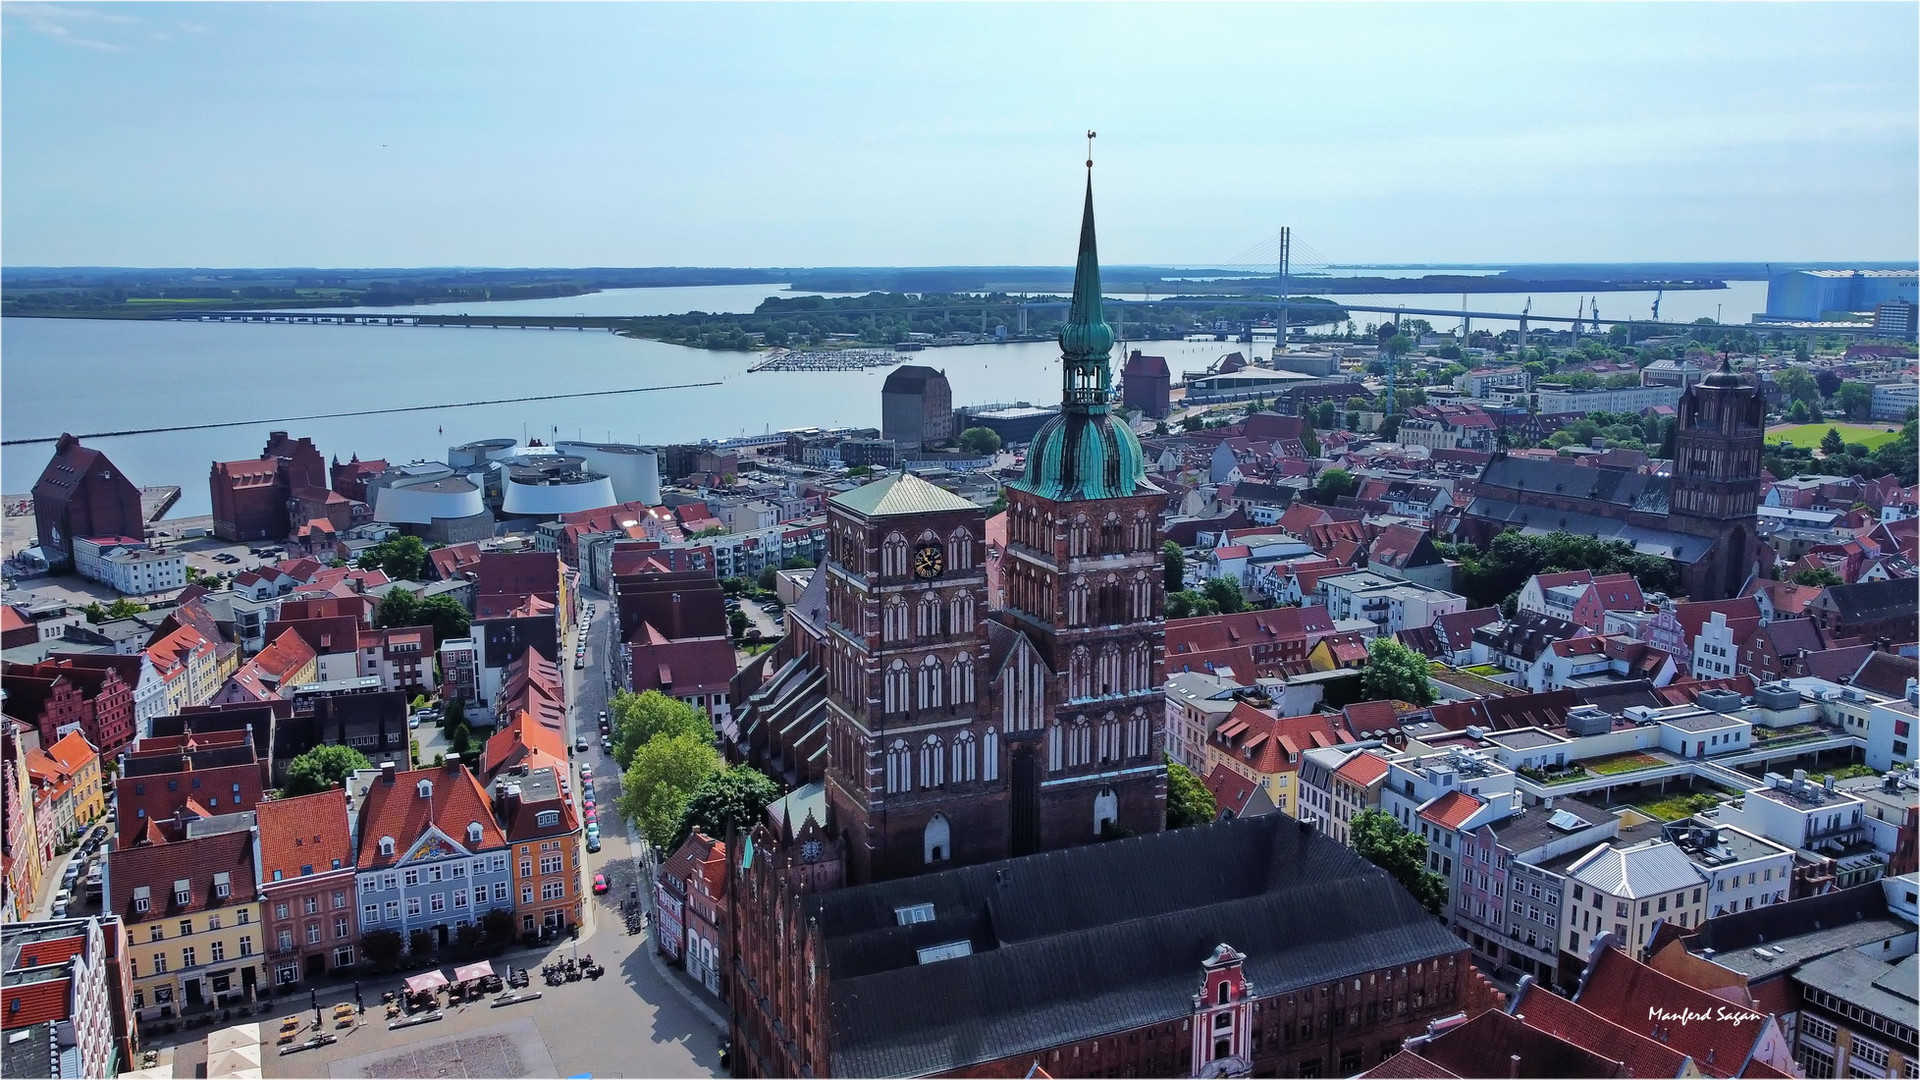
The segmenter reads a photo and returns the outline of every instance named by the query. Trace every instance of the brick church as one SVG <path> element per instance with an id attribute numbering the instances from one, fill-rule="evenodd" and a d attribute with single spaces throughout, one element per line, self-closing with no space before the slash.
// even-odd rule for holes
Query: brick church
<path id="1" fill-rule="evenodd" d="M 1375 1064 L 1442 1011 L 1496 999 L 1454 939 L 1389 879 L 1332 842 L 1279 817 L 1166 833 L 1163 707 L 1164 602 L 1158 552 L 1167 495 L 1147 478 L 1139 438 L 1112 410 L 1111 327 L 1104 321 L 1089 181 L 1070 312 L 1061 333 L 1063 409 L 1033 439 L 1023 477 L 1007 485 L 1005 547 L 988 549 L 983 509 L 904 471 L 829 500 L 827 558 L 789 614 L 789 637 L 745 677 L 758 687 L 722 732 L 730 754 L 778 776 L 794 790 L 728 843 L 733 924 L 724 990 L 733 1005 L 732 1062 L 737 1075 L 1024 1075 L 1036 1062 L 1055 1075 L 1327 1075 Z M 989 592 L 988 562 L 997 561 L 1001 598 Z"/>
<path id="2" fill-rule="evenodd" d="M 1637 551 L 1665 558 L 1677 568 L 1681 591 L 1694 601 L 1734 598 L 1758 571 L 1757 507 L 1759 502 L 1766 407 L 1758 389 L 1723 360 L 1721 368 L 1687 390 L 1679 405 L 1671 476 L 1557 460 L 1497 456 L 1486 466 L 1458 529 L 1461 537 L 1483 546 L 1508 527 L 1533 535 L 1562 531 L 1630 543 Z"/>

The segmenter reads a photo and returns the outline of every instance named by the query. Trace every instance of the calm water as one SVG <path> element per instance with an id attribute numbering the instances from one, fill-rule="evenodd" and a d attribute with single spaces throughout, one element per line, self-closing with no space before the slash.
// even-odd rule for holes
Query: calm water
<path id="1" fill-rule="evenodd" d="M 176 484 L 184 488 L 176 516 L 202 515 L 210 510 L 206 479 L 210 462 L 254 457 L 275 426 L 313 437 L 324 455 L 402 460 L 442 458 L 448 446 L 487 436 L 591 438 L 656 443 L 721 438 L 805 425 L 879 425 L 879 393 L 887 371 L 746 374 L 751 358 L 588 332 L 433 328 L 0 319 L 0 429 L 8 438 L 315 414 L 337 411 L 706 381 L 722 385 L 657 393 L 305 421 L 95 440 L 138 484 Z M 924 349 L 909 359 L 946 370 L 957 403 L 1058 400 L 1058 356 L 1052 343 Z M 438 307 L 434 311 L 623 314 L 750 310 L 767 295 L 785 295 L 778 285 L 608 291 L 583 297 Z M 1661 315 L 1689 320 L 1724 304 L 1728 322 L 1764 308 L 1765 284 L 1745 281 L 1723 291 L 1667 293 Z M 0 451 L 0 491 L 26 492 L 51 450 L 37 444 Z M 1174 371 L 1202 366 L 1237 346 L 1220 343 L 1158 342 Z M 1604 313 L 1644 312 L 1653 294 L 1603 294 Z M 1576 296 L 1536 295 L 1535 314 L 1574 313 Z M 1371 298 L 1382 304 L 1445 308 L 1441 295 Z M 1524 297 L 1473 295 L 1474 307 L 1518 311 Z"/>

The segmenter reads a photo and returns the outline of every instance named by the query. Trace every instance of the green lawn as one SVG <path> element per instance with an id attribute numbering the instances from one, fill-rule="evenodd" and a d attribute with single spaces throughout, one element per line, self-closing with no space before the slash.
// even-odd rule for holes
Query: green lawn
<path id="1" fill-rule="evenodd" d="M 1814 423 L 1794 426 L 1777 427 L 1766 431 L 1766 440 L 1770 443 L 1786 441 L 1800 448 L 1817 449 L 1829 428 L 1837 429 L 1844 443 L 1860 443 L 1872 450 L 1898 437 L 1898 425 L 1867 426 L 1842 423 Z"/>
<path id="2" fill-rule="evenodd" d="M 1589 760 L 1584 763 L 1590 771 L 1602 775 L 1618 775 L 1671 764 L 1671 762 L 1644 753 L 1630 752 L 1604 758 Z"/>

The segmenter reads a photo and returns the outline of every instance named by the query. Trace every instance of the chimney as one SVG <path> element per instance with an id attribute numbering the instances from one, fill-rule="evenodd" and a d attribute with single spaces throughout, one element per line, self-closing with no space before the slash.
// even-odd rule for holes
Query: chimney
<path id="1" fill-rule="evenodd" d="M 1521 1055 L 1516 1054 L 1512 1054 L 1509 1059 L 1508 1074 L 1509 1080 L 1517 1080 L 1520 1074 Z"/>
<path id="2" fill-rule="evenodd" d="M 392 784 L 395 782 L 397 765 L 392 761 L 387 761 L 382 763 L 381 767 L 381 778 L 383 783 Z"/>
<path id="3" fill-rule="evenodd" d="M 444 763 L 445 767 L 448 772 L 458 772 L 461 767 L 461 755 L 454 753 L 449 753 L 444 756 Z"/>

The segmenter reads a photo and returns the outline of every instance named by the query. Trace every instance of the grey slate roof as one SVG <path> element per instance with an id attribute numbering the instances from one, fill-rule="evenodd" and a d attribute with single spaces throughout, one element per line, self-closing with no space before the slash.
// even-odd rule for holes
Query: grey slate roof
<path id="1" fill-rule="evenodd" d="M 1714 962 L 1759 982 L 1827 954 L 1913 932 L 1914 926 L 1889 913 L 1884 886 L 1878 881 L 1860 886 L 1710 918 L 1687 943 L 1688 952 L 1699 954 L 1711 948 Z M 1767 956 L 1756 955 L 1755 948 L 1765 948 Z"/>
<path id="2" fill-rule="evenodd" d="M 1479 484 L 1510 488 L 1554 496 L 1592 500 L 1651 513 L 1666 513 L 1669 505 L 1670 481 L 1668 477 L 1623 470 L 1582 466 L 1569 461 L 1548 461 L 1529 458 L 1499 457 L 1489 462 Z"/>
<path id="3" fill-rule="evenodd" d="M 1913 954 L 1893 963 L 1853 950 L 1843 950 L 1803 965 L 1794 977 L 1802 985 L 1820 990 L 1862 1009 L 1906 1025 L 1913 1024 L 1920 995 L 1920 956 Z"/>
<path id="4" fill-rule="evenodd" d="M 831 981 L 830 1013 L 833 1071 L 862 1077 L 923 1075 L 1190 1015 L 1203 961 L 1221 942 L 1247 953 L 1246 969 L 1258 995 L 1273 994 L 1379 968 L 1453 955 L 1461 945 L 1393 880 L 1333 841 L 1277 813 L 814 895 L 806 903 L 822 934 Z M 961 939 L 972 943 L 972 955 L 921 965 L 914 950 Z M 931 902 L 934 921 L 899 927 L 896 908 Z"/>
<path id="5" fill-rule="evenodd" d="M 1465 516 L 1493 521 L 1518 528 L 1525 535 L 1540 535 L 1560 531 L 1629 543 L 1637 553 L 1652 555 L 1687 564 L 1699 561 L 1711 549 L 1712 541 L 1670 530 L 1646 527 L 1599 515 L 1531 506 L 1508 500 L 1481 496 L 1474 498 Z M 1610 472 L 1606 470 L 1584 468 L 1579 471 Z"/>

